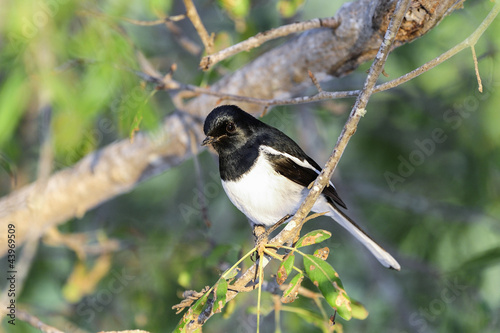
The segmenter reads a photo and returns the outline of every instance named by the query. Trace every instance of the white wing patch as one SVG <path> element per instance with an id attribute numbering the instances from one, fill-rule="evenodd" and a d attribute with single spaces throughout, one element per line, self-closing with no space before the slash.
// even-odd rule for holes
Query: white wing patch
<path id="1" fill-rule="evenodd" d="M 275 155 L 280 155 L 290 159 L 299 166 L 313 170 L 319 175 L 321 171 L 312 166 L 307 160 L 301 160 L 298 158 L 287 153 L 281 152 L 271 147 L 263 145 L 261 145 L 259 149 L 261 151 L 268 154 Z M 334 189 L 335 187 L 331 181 L 329 183 Z"/>

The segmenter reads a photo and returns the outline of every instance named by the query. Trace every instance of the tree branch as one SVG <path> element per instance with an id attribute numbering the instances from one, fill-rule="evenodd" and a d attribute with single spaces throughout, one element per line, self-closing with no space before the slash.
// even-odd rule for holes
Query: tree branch
<path id="1" fill-rule="evenodd" d="M 17 316 L 19 320 L 27 322 L 27 323 L 43 332 L 44 333 L 65 333 L 58 329 L 44 323 L 38 318 L 32 315 L 25 311 L 19 309 L 18 311 L 17 309 Z"/>
<path id="2" fill-rule="evenodd" d="M 166 118 L 160 130 L 153 133 L 138 133 L 133 142 L 123 139 L 85 157 L 74 166 L 53 174 L 45 183 L 38 182 L 26 186 L 0 199 L 0 228 L 12 223 L 16 225 L 16 238 L 20 246 L 28 234 L 41 235 L 49 228 L 75 217 L 81 217 L 88 210 L 122 193 L 129 191 L 140 182 L 179 164 L 192 156 L 189 141 L 193 138 L 201 141 L 201 122 L 221 98 L 215 96 L 201 95 L 186 103 L 184 112 L 175 112 Z M 319 82 L 332 76 L 346 75 L 362 63 L 374 57 L 381 43 L 381 28 L 387 26 L 396 1 L 380 1 L 361 0 L 343 5 L 335 17 L 341 23 L 334 32 L 330 29 L 317 29 L 309 31 L 266 53 L 239 70 L 222 78 L 212 86 L 211 90 L 222 93 L 266 99 L 281 99 L 290 97 L 312 84 L 307 71 L 312 71 Z M 439 1 L 414 28 L 410 27 L 406 22 L 396 37 L 395 46 L 408 42 L 430 30 L 452 9 L 458 8 L 455 0 Z M 263 110 L 261 106 L 249 103 L 237 103 L 241 107 L 254 114 Z M 0 253 L 4 253 L 7 247 L 5 238 L 0 238 Z"/>
<path id="3" fill-rule="evenodd" d="M 221 61 L 227 58 L 243 51 L 248 51 L 261 45 L 270 40 L 311 29 L 324 27 L 325 28 L 336 28 L 340 23 L 334 17 L 322 19 L 318 18 L 302 22 L 294 23 L 286 25 L 260 33 L 244 41 L 210 55 L 203 57 L 200 63 L 200 69 L 207 70 L 212 66 Z"/>
<path id="4" fill-rule="evenodd" d="M 280 233 L 270 241 L 270 245 L 278 247 L 294 240 L 302 228 L 303 222 L 326 185 L 328 184 L 335 168 L 351 136 L 355 133 L 359 120 L 366 113 L 365 108 L 372 93 L 377 79 L 380 75 L 388 55 L 393 45 L 398 30 L 410 3 L 410 0 L 399 0 L 396 7 L 393 18 L 390 23 L 384 39 L 369 72 L 361 94 L 359 95 L 355 104 L 330 157 L 324 168 L 315 181 L 311 189 L 292 219 Z M 255 278 L 255 271 L 258 265 L 265 267 L 270 261 L 270 258 L 266 256 L 261 256 L 261 259 L 245 272 L 234 284 L 237 288 L 244 287 Z M 194 318 L 189 323 L 187 327 L 188 331 L 194 331 L 199 328 L 215 313 L 210 308 L 203 311 L 198 318 Z M 226 303 L 233 299 L 239 292 L 230 289 L 226 295 Z M 193 312 L 188 311 L 186 316 Z M 186 317 L 182 321 L 187 322 Z"/>
<path id="5" fill-rule="evenodd" d="M 186 13 L 187 16 L 191 21 L 202 41 L 205 47 L 207 53 L 211 54 L 213 52 L 214 36 L 209 36 L 207 31 L 204 26 L 199 16 L 195 6 L 191 0 L 183 0 L 187 12 Z"/>

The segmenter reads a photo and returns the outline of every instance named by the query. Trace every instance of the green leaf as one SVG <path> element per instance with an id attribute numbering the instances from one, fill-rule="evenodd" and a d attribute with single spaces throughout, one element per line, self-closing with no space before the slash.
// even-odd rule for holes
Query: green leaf
<path id="1" fill-rule="evenodd" d="M 219 0 L 219 5 L 228 12 L 230 16 L 237 18 L 243 18 L 248 15 L 250 8 L 250 1 L 248 0 Z"/>
<path id="2" fill-rule="evenodd" d="M 500 246 L 495 248 L 489 249 L 478 254 L 463 263 L 457 268 L 453 272 L 453 274 L 468 272 L 472 271 L 477 272 L 481 270 L 495 265 L 500 262 Z"/>
<path id="3" fill-rule="evenodd" d="M 291 281 L 288 288 L 284 291 L 283 295 L 281 298 L 281 302 L 284 303 L 290 303 L 296 300 L 298 294 L 298 290 L 304 278 L 304 274 L 297 274 Z"/>
<path id="4" fill-rule="evenodd" d="M 369 313 L 363 305 L 357 301 L 351 299 L 352 316 L 353 318 L 362 320 L 366 319 Z"/>
<path id="5" fill-rule="evenodd" d="M 351 300 L 343 288 L 342 282 L 339 278 L 337 273 L 330 264 L 312 255 L 306 255 L 303 257 L 304 267 L 308 277 L 318 288 L 332 308 L 336 309 L 339 315 L 346 320 L 350 320 L 352 316 Z"/>
<path id="6" fill-rule="evenodd" d="M 316 230 L 308 233 L 299 239 L 294 247 L 298 248 L 322 242 L 327 239 L 331 237 L 331 233 L 329 231 L 323 230 Z"/>
<path id="7" fill-rule="evenodd" d="M 16 71 L 6 79 L 0 89 L 0 148 L 6 143 L 10 141 L 16 127 L 24 112 L 24 109 L 30 99 L 26 97 L 28 88 L 26 80 L 26 75 L 19 71 Z"/>
<path id="8" fill-rule="evenodd" d="M 220 280 L 215 287 L 215 298 L 214 303 L 213 312 L 216 313 L 220 312 L 226 303 L 226 296 L 228 288 L 227 280 L 223 278 Z"/>
<path id="9" fill-rule="evenodd" d="M 281 263 L 277 272 L 276 280 L 278 284 L 278 285 L 282 285 L 286 280 L 291 272 L 292 271 L 294 262 L 295 256 L 291 251 L 284 259 Z"/>

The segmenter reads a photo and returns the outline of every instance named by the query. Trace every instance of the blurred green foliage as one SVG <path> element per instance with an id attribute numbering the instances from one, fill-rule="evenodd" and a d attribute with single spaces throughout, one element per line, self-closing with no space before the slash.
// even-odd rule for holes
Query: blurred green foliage
<path id="1" fill-rule="evenodd" d="M 332 249 L 328 262 L 340 273 L 347 294 L 363 303 L 370 313 L 366 320 L 336 321 L 347 332 L 497 332 L 500 325 L 500 112 L 500 61 L 498 55 L 500 22 L 498 18 L 476 45 L 484 91 L 479 94 L 470 50 L 463 52 L 438 67 L 395 89 L 374 95 L 356 133 L 343 156 L 334 178 L 339 192 L 348 205 L 350 214 L 401 261 L 401 273 L 383 269 L 355 240 L 325 217 L 306 224 L 306 231 L 321 228 L 332 231 L 333 237 L 324 243 Z M 189 54 L 165 25 L 138 26 L 121 19 L 152 20 L 185 12 L 181 1 L 139 1 L 9 0 L 1 2 L 0 23 L 0 166 L 0 195 L 11 192 L 10 170 L 17 170 L 18 187 L 36 180 L 44 111 L 48 109 L 55 170 L 72 165 L 86 154 L 118 139 L 127 138 L 137 125 L 141 130 L 153 129 L 173 108 L 168 94 L 143 83 L 133 72 L 139 69 L 136 53 L 140 51 L 164 74 L 174 62 L 179 66 L 174 78 L 189 84 L 213 83 L 226 71 L 233 71 L 281 41 L 275 41 L 227 60 L 207 74 L 197 70 L 201 54 Z M 90 332 L 139 328 L 154 332 L 170 332 L 181 317 L 171 309 L 185 289 L 199 290 L 216 282 L 220 274 L 252 246 L 251 232 L 243 215 L 232 206 L 220 187 L 215 159 L 206 152 L 199 156 L 204 176 L 203 195 L 207 198 L 212 226 L 208 229 L 203 222 L 192 160 L 136 187 L 132 192 L 105 203 L 78 220 L 70 221 L 59 228 L 62 233 L 82 232 L 93 246 L 112 238 L 120 240 L 120 250 L 113 253 L 110 267 L 98 266 L 99 253 L 81 259 L 70 249 L 41 244 L 17 303 L 31 313 L 66 332 Z M 281 3 L 295 7 L 284 15 L 302 20 L 333 15 L 341 2 L 276 0 L 271 2 L 202 1 L 195 3 L 209 32 L 217 32 L 218 49 L 287 22 L 278 9 Z M 263 120 L 295 138 L 321 165 L 326 160 L 339 134 L 353 100 L 274 108 Z M 466 1 L 464 9 L 453 13 L 428 34 L 418 40 L 395 50 L 389 57 L 385 70 L 392 80 L 455 46 L 477 27 L 494 4 L 489 1 Z M 254 332 L 256 293 L 243 294 L 206 323 L 206 332 Z M 320 331 L 318 309 L 312 301 L 302 297 L 281 311 L 282 332 Z M 105 273 L 94 289 L 74 303 L 64 297 L 63 291 L 77 264 L 83 264 L 87 273 L 100 268 Z M 323 84 L 325 90 L 359 89 L 365 77 L 366 64 L 349 76 Z M 271 298 L 265 293 L 263 308 L 269 308 L 261 332 L 274 332 L 274 318 Z M 184 20 L 177 23 L 184 36 L 201 45 L 191 24 Z M 38 332 L 17 320 L 14 332 Z M 13 328 L 3 320 L 1 328 L 9 332 Z M 276 272 L 277 264 L 265 272 Z M 306 280 L 304 286 L 314 289 Z"/>

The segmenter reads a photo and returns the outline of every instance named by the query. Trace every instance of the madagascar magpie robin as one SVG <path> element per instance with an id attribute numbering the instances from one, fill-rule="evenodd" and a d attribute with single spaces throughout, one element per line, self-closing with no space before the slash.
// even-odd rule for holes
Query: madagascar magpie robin
<path id="1" fill-rule="evenodd" d="M 262 225 L 268 229 L 286 215 L 295 213 L 308 192 L 307 186 L 316 179 L 321 170 L 320 166 L 312 159 L 290 138 L 279 130 L 264 123 L 234 105 L 226 105 L 215 108 L 207 117 L 204 124 L 204 132 L 206 136 L 201 145 L 211 145 L 219 155 L 219 169 L 223 188 L 233 204 L 248 217 L 252 226 Z M 313 212 L 324 212 L 352 234 L 376 257 L 383 266 L 400 271 L 400 265 L 393 257 L 373 240 L 351 219 L 337 207 L 347 208 L 340 198 L 333 184 L 330 182 L 312 208 Z"/>

